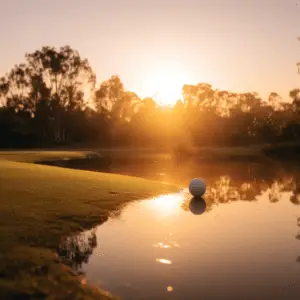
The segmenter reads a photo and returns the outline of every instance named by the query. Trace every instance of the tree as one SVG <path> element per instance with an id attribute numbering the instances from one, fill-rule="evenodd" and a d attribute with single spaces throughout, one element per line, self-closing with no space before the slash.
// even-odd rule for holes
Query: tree
<path id="1" fill-rule="evenodd" d="M 29 98 L 30 88 L 30 77 L 28 73 L 28 68 L 26 64 L 19 64 L 14 67 L 6 76 L 2 77 L 0 86 L 0 90 L 1 96 L 5 98 L 5 102 L 8 107 L 13 107 L 16 111 L 21 109 L 31 111 L 32 109 L 32 104 Z"/>
<path id="2" fill-rule="evenodd" d="M 102 83 L 95 93 L 95 98 L 94 100 L 97 112 L 103 117 L 105 116 L 109 121 L 110 125 L 110 131 L 115 143 L 119 144 L 123 142 L 130 137 L 129 129 L 133 127 L 128 124 L 132 119 L 140 106 L 142 101 L 136 94 L 130 91 L 126 91 L 122 82 L 118 76 L 114 75 L 107 80 Z"/>
<path id="3" fill-rule="evenodd" d="M 296 88 L 296 89 L 291 90 L 289 94 L 293 101 L 293 107 L 294 111 L 298 112 L 299 114 L 300 110 L 300 89 Z"/>
<path id="4" fill-rule="evenodd" d="M 117 75 L 114 75 L 106 81 L 103 82 L 100 86 L 98 90 L 96 90 L 95 97 L 95 101 L 96 107 L 99 112 L 109 112 L 111 117 L 120 117 L 119 106 L 120 106 L 119 102 L 122 101 L 123 96 L 124 92 L 124 88 L 123 84 L 120 79 Z"/>
<path id="5" fill-rule="evenodd" d="M 30 54 L 26 54 L 27 59 L 32 77 L 36 79 L 38 83 L 43 81 L 49 90 L 52 98 L 58 101 L 58 104 L 63 107 L 72 109 L 78 105 L 82 105 L 82 98 L 88 93 L 94 91 L 96 77 L 87 59 L 82 59 L 77 51 L 68 46 L 64 46 L 57 50 L 52 47 L 45 47 Z"/>
<path id="6" fill-rule="evenodd" d="M 119 76 L 115 75 L 103 82 L 95 89 L 95 75 L 88 61 L 82 58 L 78 52 L 69 46 L 58 48 L 44 47 L 32 53 L 26 54 L 26 63 L 13 66 L 11 71 L 0 78 L 0 104 L 4 105 L 0 110 L 0 123 L 1 145 L 30 145 L 41 146 L 66 143 L 78 143 L 83 145 L 100 143 L 107 146 L 112 142 L 119 145 L 156 145 L 166 146 L 179 145 L 183 148 L 187 146 L 222 146 L 245 145 L 256 142 L 291 140 L 299 138 L 300 110 L 300 89 L 293 89 L 290 94 L 294 104 L 283 103 L 277 92 L 271 92 L 267 104 L 256 92 L 240 93 L 214 89 L 209 83 L 185 84 L 182 89 L 183 102 L 178 101 L 173 108 L 160 108 L 152 98 L 140 99 L 136 93 L 126 90 Z"/>
<path id="7" fill-rule="evenodd" d="M 268 102 L 271 107 L 275 110 L 279 110 L 282 109 L 282 105 L 281 104 L 282 100 L 278 93 L 274 92 L 271 92 L 268 98 Z"/>
<path id="8" fill-rule="evenodd" d="M 204 108 L 211 107 L 214 101 L 214 97 L 215 91 L 213 90 L 211 85 L 206 83 L 200 83 L 196 85 L 189 85 L 185 84 L 182 89 L 183 98 L 185 107 L 191 107 L 195 106 L 201 109 Z"/>
<path id="9" fill-rule="evenodd" d="M 58 143 L 66 142 L 68 135 L 68 125 L 66 122 L 66 111 L 80 110 L 84 109 L 88 94 L 92 93 L 95 87 L 95 83 L 96 77 L 87 59 L 82 59 L 77 51 L 68 46 L 64 46 L 57 50 L 53 47 L 43 47 L 42 49 L 26 55 L 32 86 L 31 95 L 35 102 L 35 108 L 38 102 L 44 102 L 40 107 L 46 112 L 47 107 L 48 119 L 52 124 L 52 130 L 54 141 Z"/>

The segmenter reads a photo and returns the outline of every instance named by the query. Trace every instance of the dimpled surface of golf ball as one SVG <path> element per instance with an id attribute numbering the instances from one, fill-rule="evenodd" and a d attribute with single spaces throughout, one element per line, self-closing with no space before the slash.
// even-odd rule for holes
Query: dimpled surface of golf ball
<path id="1" fill-rule="evenodd" d="M 204 195 L 206 191 L 206 186 L 205 182 L 201 179 L 197 178 L 193 178 L 195 179 L 192 179 L 189 185 L 189 191 L 192 195 L 196 197 L 200 197 Z"/>

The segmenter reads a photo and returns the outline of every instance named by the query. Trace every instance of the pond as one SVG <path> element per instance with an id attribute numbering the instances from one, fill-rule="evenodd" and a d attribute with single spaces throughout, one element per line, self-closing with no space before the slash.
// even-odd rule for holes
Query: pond
<path id="1" fill-rule="evenodd" d="M 131 203 L 111 216 L 107 222 L 92 230 L 66 240 L 62 247 L 69 253 L 70 263 L 74 269 L 83 272 L 87 282 L 103 288 L 115 295 L 127 299 L 290 299 L 299 299 L 300 287 L 300 173 L 294 165 L 283 165 L 269 161 L 263 163 L 225 162 L 207 163 L 192 161 L 174 161 L 167 156 L 158 158 L 138 160 L 134 159 L 120 160 L 114 159 L 108 171 L 145 177 L 179 184 L 183 187 L 180 193 L 160 196 Z M 192 199 L 186 188 L 189 180 L 194 177 L 201 177 L 206 181 L 208 189 L 203 199 Z"/>

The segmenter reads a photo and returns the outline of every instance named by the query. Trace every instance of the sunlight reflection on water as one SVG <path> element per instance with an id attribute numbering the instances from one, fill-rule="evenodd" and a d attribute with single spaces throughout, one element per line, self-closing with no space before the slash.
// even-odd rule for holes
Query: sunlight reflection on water
<path id="1" fill-rule="evenodd" d="M 157 262 L 164 264 L 172 264 L 172 261 L 167 259 L 156 259 L 156 263 Z"/>
<path id="2" fill-rule="evenodd" d="M 202 199 L 193 199 L 185 188 L 179 193 L 159 196 L 155 198 L 129 204 L 120 211 L 117 219 L 112 219 L 95 229 L 97 242 L 85 232 L 85 238 L 75 239 L 73 244 L 80 243 L 82 251 L 77 257 L 81 259 L 78 265 L 86 275 L 89 283 L 97 283 L 101 280 L 101 286 L 118 296 L 128 299 L 230 299 L 297 299 L 300 292 L 300 258 L 299 237 L 300 233 L 299 174 L 279 176 L 271 169 L 271 179 L 264 174 L 251 178 L 243 178 L 241 174 L 235 178 L 223 174 L 210 181 L 208 190 Z M 69 242 L 70 252 L 78 248 Z"/>
<path id="3" fill-rule="evenodd" d="M 168 286 L 167 289 L 168 292 L 172 292 L 173 291 L 173 287 L 172 286 Z"/>
<path id="4" fill-rule="evenodd" d="M 184 191 L 183 189 L 180 193 L 172 194 L 162 195 L 155 197 L 152 199 L 141 202 L 146 208 L 150 210 L 154 210 L 156 214 L 160 215 L 164 217 L 170 216 L 177 213 L 181 210 L 180 208 L 182 203 L 190 198 L 186 189 Z"/>

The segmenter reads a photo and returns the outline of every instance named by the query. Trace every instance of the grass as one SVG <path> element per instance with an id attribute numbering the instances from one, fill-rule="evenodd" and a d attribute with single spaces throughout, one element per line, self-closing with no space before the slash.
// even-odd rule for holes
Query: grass
<path id="1" fill-rule="evenodd" d="M 0 151 L 0 160 L 4 160 L 22 162 L 37 162 L 45 160 L 49 161 L 54 160 L 58 160 L 67 158 L 74 159 L 81 158 L 85 158 L 87 154 L 91 153 L 88 151 L 33 151 Z"/>
<path id="2" fill-rule="evenodd" d="M 112 299 L 110 295 L 98 289 L 80 283 L 80 278 L 74 275 L 58 258 L 56 251 L 63 237 L 92 227 L 107 220 L 110 213 L 129 201 L 153 196 L 158 194 L 178 191 L 177 187 L 133 177 L 60 168 L 56 167 L 34 164 L 32 162 L 68 157 L 77 158 L 86 156 L 85 152 L 48 152 L 0 152 L 0 287 L 0 299 L 86 299 Z"/>

